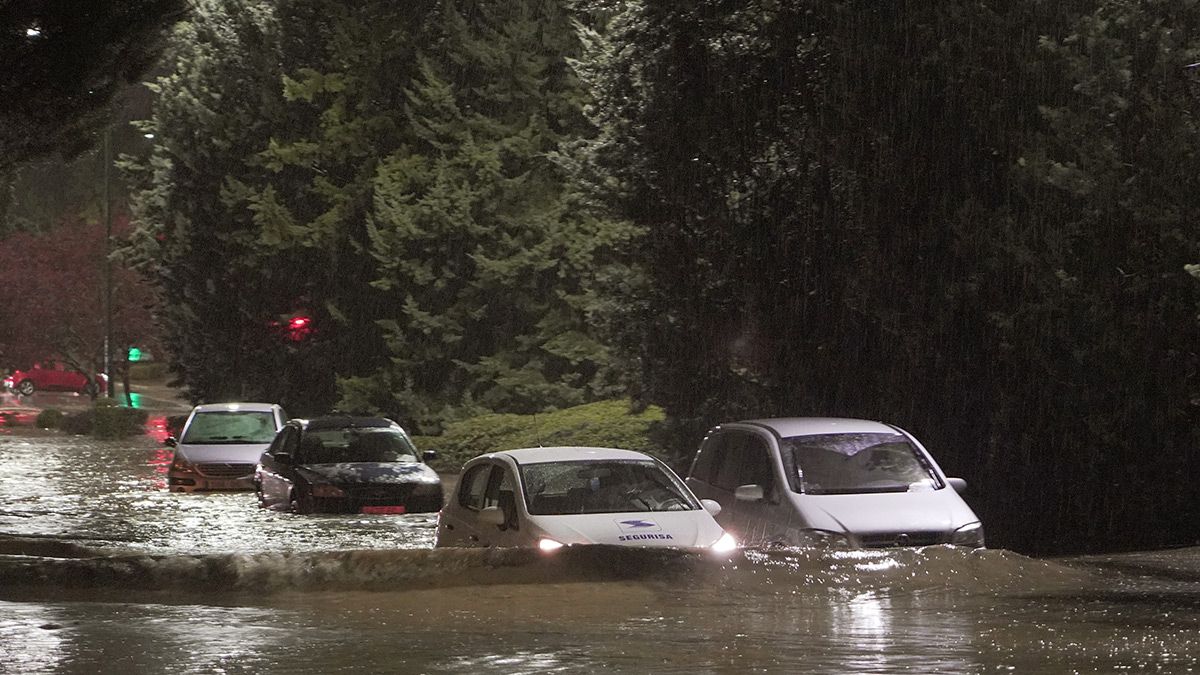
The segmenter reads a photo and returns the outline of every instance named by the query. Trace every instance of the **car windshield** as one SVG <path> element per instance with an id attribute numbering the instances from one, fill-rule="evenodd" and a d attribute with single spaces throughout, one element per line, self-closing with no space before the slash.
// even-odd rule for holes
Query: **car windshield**
<path id="1" fill-rule="evenodd" d="M 270 443 L 276 435 L 277 430 L 275 426 L 273 413 L 269 411 L 214 411 L 197 413 L 190 420 L 181 442 L 188 444 L 225 444 Z"/>
<path id="2" fill-rule="evenodd" d="M 911 489 L 932 489 L 941 487 L 940 480 L 905 436 L 898 434 L 876 433 L 826 434 L 783 438 L 781 444 L 786 458 L 790 459 L 793 487 L 796 491 L 813 494 L 831 494 L 889 492 L 905 492 Z"/>
<path id="3" fill-rule="evenodd" d="M 377 428 L 349 428 L 310 430 L 303 435 L 298 449 L 298 463 L 305 464 L 418 462 L 417 453 L 409 438 L 401 431 L 394 428 L 381 427 Z"/>
<path id="4" fill-rule="evenodd" d="M 700 508 L 695 499 L 676 477 L 663 470 L 661 466 L 652 460 L 601 460 L 552 462 L 521 465 L 527 510 L 534 515 L 551 515 L 692 510 Z"/>

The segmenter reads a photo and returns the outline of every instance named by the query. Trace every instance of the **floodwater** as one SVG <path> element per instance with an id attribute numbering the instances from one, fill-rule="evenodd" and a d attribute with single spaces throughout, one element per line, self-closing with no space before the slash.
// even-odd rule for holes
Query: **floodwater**
<path id="1" fill-rule="evenodd" d="M 435 516 L 299 516 L 260 510 L 250 493 L 189 495 L 165 491 L 165 471 L 171 455 L 150 436 L 118 443 L 55 435 L 23 435 L 0 432 L 0 673 L 572 673 L 579 672 L 684 673 L 800 672 L 813 673 L 1195 672 L 1200 669 L 1200 548 L 1059 560 L 1033 559 L 1003 550 L 968 551 L 944 547 L 879 551 L 780 550 L 744 551 L 726 562 L 688 553 L 610 548 L 566 549 L 549 556 L 534 551 L 433 549 Z"/>

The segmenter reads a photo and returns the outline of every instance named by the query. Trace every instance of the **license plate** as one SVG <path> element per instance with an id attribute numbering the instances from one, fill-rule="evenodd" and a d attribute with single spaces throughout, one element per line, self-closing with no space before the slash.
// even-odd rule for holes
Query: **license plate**
<path id="1" fill-rule="evenodd" d="M 396 505 L 394 506 L 363 506 L 361 512 L 365 514 L 406 514 L 406 507 L 402 505 Z"/>

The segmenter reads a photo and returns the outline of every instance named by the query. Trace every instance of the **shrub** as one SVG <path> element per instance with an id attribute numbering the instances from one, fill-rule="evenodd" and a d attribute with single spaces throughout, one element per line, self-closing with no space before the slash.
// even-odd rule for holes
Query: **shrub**
<path id="1" fill-rule="evenodd" d="M 93 412 L 92 435 L 98 438 L 110 439 L 141 435 L 145 433 L 145 425 L 148 415 L 144 410 L 120 406 L 113 398 L 102 398 L 97 400 Z"/>
<path id="2" fill-rule="evenodd" d="M 36 418 L 36 426 L 45 429 L 56 429 L 62 426 L 65 416 L 63 412 L 57 409 L 52 408 L 48 408 L 41 411 Z"/>
<path id="3" fill-rule="evenodd" d="M 650 439 L 654 429 L 664 418 L 662 410 L 653 406 L 639 413 L 631 412 L 631 402 L 623 400 L 608 400 L 552 412 L 532 415 L 502 414 L 487 414 L 447 424 L 444 432 L 438 436 L 418 436 L 413 439 L 419 450 L 431 449 L 438 451 L 438 458 L 433 464 L 436 469 L 456 471 L 466 460 L 483 453 L 526 447 L 549 446 L 583 446 L 610 447 L 641 451 L 665 459 L 665 453 Z"/>
<path id="4" fill-rule="evenodd" d="M 129 368 L 130 380 L 136 382 L 158 381 L 168 377 L 167 366 L 165 362 L 154 361 L 152 362 L 142 362 L 130 364 Z"/>

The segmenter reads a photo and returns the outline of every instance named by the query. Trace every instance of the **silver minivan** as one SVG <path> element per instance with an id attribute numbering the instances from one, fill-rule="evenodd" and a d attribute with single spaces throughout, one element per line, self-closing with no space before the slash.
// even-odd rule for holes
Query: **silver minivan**
<path id="1" fill-rule="evenodd" d="M 708 433 L 694 459 L 686 482 L 700 499 L 714 499 L 723 506 L 716 520 L 744 546 L 780 544 L 795 546 L 820 545 L 859 547 L 919 546 L 941 544 L 982 547 L 985 540 L 980 520 L 959 495 L 967 486 L 962 478 L 948 478 L 918 440 L 902 429 L 882 422 L 839 418 L 775 418 L 721 424 Z"/>

